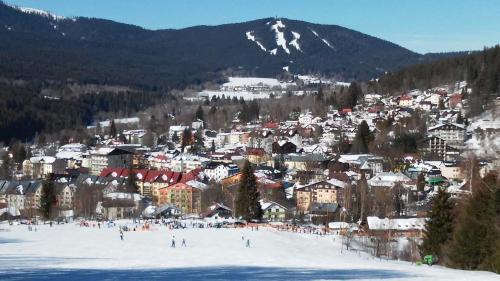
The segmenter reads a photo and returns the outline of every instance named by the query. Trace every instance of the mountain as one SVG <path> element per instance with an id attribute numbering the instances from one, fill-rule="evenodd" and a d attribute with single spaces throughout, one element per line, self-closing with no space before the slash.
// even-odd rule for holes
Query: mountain
<path id="1" fill-rule="evenodd" d="M 318 73 L 338 77 L 347 80 L 362 80 L 380 76 L 387 71 L 398 69 L 405 66 L 435 59 L 441 55 L 424 56 L 387 41 L 339 26 L 315 24 L 297 20 L 268 18 L 248 22 L 213 26 L 198 26 L 182 29 L 148 30 L 135 26 L 106 20 L 89 18 L 62 18 L 40 10 L 12 7 L 0 2 L 0 61 L 9 63 L 0 63 L 0 75 L 4 77 L 56 81 L 76 81 L 86 83 L 131 85 L 145 87 L 173 88 L 220 78 L 221 71 L 231 70 L 250 75 L 263 76 L 274 76 L 282 74 L 286 68 L 293 74 Z"/>

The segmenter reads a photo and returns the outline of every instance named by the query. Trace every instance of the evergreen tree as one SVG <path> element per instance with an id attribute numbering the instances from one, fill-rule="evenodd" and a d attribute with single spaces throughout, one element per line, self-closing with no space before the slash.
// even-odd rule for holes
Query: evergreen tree
<path id="1" fill-rule="evenodd" d="M 126 192 L 133 193 L 140 193 L 140 188 L 136 183 L 137 174 L 131 167 L 129 170 L 129 173 L 127 177 L 126 188 Z"/>
<path id="2" fill-rule="evenodd" d="M 460 213 L 454 234 L 447 252 L 450 266 L 457 268 L 469 270 L 482 269 L 496 271 L 500 271 L 498 260 L 499 229 L 498 224 L 498 198 L 497 187 L 486 186 L 482 180 L 480 187 L 475 188 L 475 193 L 467 199 Z M 496 269 L 494 259 L 497 259 Z"/>
<path id="3" fill-rule="evenodd" d="M 355 82 L 352 82 L 349 87 L 347 93 L 347 98 L 345 101 L 344 107 L 345 106 L 349 106 L 347 107 L 354 108 L 357 104 L 359 99 L 361 99 L 363 94 L 362 93 L 361 87 Z"/>
<path id="4" fill-rule="evenodd" d="M 175 143 L 178 143 L 180 140 L 178 135 L 177 132 L 173 132 L 175 133 L 172 135 L 172 137 L 171 141 Z"/>
<path id="5" fill-rule="evenodd" d="M 400 184 L 399 182 L 394 185 L 392 189 L 393 195 L 393 201 L 394 209 L 396 213 L 396 216 L 400 216 L 402 215 L 405 208 L 405 204 L 403 198 L 405 190 L 401 183 Z"/>
<path id="6" fill-rule="evenodd" d="M 193 152 L 199 152 L 204 150 L 205 148 L 203 139 L 203 135 L 201 130 L 197 130 L 194 135 L 194 141 Z"/>
<path id="7" fill-rule="evenodd" d="M 214 140 L 212 140 L 211 145 L 211 152 L 214 153 L 216 149 L 215 146 L 215 144 Z"/>
<path id="8" fill-rule="evenodd" d="M 116 125 L 114 119 L 112 119 L 111 122 L 109 130 L 109 135 L 114 138 L 115 137 L 117 136 L 117 130 Z"/>
<path id="9" fill-rule="evenodd" d="M 42 185 L 42 189 L 40 201 L 40 210 L 43 217 L 43 218 L 47 220 L 52 218 L 54 214 L 53 215 L 53 210 L 57 202 L 55 191 L 54 180 L 54 176 L 53 174 L 49 174 L 43 182 Z"/>
<path id="10" fill-rule="evenodd" d="M 432 201 L 432 208 L 428 214 L 429 219 L 426 222 L 422 244 L 419 249 L 422 257 L 429 254 L 441 257 L 443 252 L 443 246 L 452 238 L 453 222 L 452 212 L 454 205 L 450 198 L 450 195 L 444 190 L 440 189 Z"/>
<path id="11" fill-rule="evenodd" d="M 237 217 L 241 217 L 246 220 L 258 219 L 262 219 L 262 213 L 261 206 L 259 202 L 259 193 L 257 189 L 257 184 L 254 172 L 249 161 L 245 161 L 244 166 L 242 170 L 242 174 L 239 188 L 236 201 L 235 208 Z"/>
<path id="12" fill-rule="evenodd" d="M 187 128 L 183 130 L 181 142 L 182 151 L 184 151 L 184 148 L 191 145 L 193 141 L 193 137 L 192 132 L 190 128 Z"/>
<path id="13" fill-rule="evenodd" d="M 8 152 L 5 152 L 2 156 L 2 164 L 0 168 L 0 179 L 10 180 L 11 178 L 12 173 L 11 168 L 11 163 L 12 161 L 10 157 Z"/>
<path id="14" fill-rule="evenodd" d="M 365 120 L 363 120 L 358 127 L 352 146 L 352 152 L 355 153 L 368 153 L 369 151 L 369 145 L 372 139 L 371 133 L 369 128 L 368 125 Z"/>
<path id="15" fill-rule="evenodd" d="M 204 112 L 202 107 L 200 104 L 200 107 L 199 105 L 195 114 L 195 119 L 196 119 L 200 120 L 205 121 Z"/>
<path id="16" fill-rule="evenodd" d="M 318 92 L 316 98 L 317 101 L 319 102 L 323 102 L 324 99 L 323 86 L 321 82 L 318 88 Z"/>

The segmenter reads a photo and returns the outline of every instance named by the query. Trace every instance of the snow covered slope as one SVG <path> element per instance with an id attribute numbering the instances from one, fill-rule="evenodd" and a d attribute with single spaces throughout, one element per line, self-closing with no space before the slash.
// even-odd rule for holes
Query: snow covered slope
<path id="1" fill-rule="evenodd" d="M 168 230 L 164 227 L 156 227 L 149 231 L 124 232 L 124 241 L 120 241 L 118 228 L 82 228 L 73 224 L 57 225 L 51 228 L 47 225 L 38 226 L 38 232 L 29 232 L 26 226 L 10 226 L 3 224 L 0 228 L 7 231 L 0 231 L 0 280 L 384 280 L 482 280 L 499 280 L 499 276 L 492 273 L 453 270 L 436 266 L 418 266 L 406 262 L 382 261 L 360 254 L 340 251 L 340 241 L 339 237 L 291 233 L 262 228 L 257 231 L 246 229 L 198 229 Z M 251 248 L 246 248 L 241 236 L 250 240 Z M 177 248 L 169 247 L 174 234 L 177 242 Z M 182 239 L 186 239 L 187 247 L 180 247 Z"/>

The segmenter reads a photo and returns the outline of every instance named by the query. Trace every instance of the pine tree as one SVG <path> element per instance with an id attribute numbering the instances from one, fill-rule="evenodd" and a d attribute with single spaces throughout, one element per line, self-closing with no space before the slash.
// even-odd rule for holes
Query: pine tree
<path id="1" fill-rule="evenodd" d="M 239 188 L 237 196 L 235 209 L 237 217 L 241 217 L 246 220 L 258 219 L 262 219 L 262 213 L 261 206 L 259 202 L 259 193 L 257 189 L 257 184 L 255 176 L 253 170 L 249 161 L 245 161 L 244 166 L 242 170 L 242 174 Z"/>
<path id="2" fill-rule="evenodd" d="M 175 133 L 172 135 L 171 141 L 175 143 L 178 143 L 179 141 L 180 140 L 178 135 L 177 132 L 173 132 Z"/>
<path id="3" fill-rule="evenodd" d="M 215 144 L 214 140 L 212 140 L 211 145 L 211 152 L 214 153 L 216 149 L 215 146 Z"/>
<path id="4" fill-rule="evenodd" d="M 193 152 L 199 152 L 204 150 L 205 148 L 203 139 L 203 135 L 201 130 L 197 130 L 194 135 L 194 139 L 195 139 L 193 148 Z"/>
<path id="5" fill-rule="evenodd" d="M 181 145 L 182 150 L 183 152 L 186 147 L 191 145 L 193 140 L 192 141 L 193 137 L 192 132 L 190 128 L 185 128 L 182 134 Z"/>
<path id="6" fill-rule="evenodd" d="M 117 135 L 117 130 L 116 125 L 114 119 L 112 120 L 111 121 L 109 132 L 109 135 L 112 137 L 116 137 Z"/>
<path id="7" fill-rule="evenodd" d="M 365 120 L 363 120 L 358 127 L 352 146 L 352 152 L 355 153 L 368 153 L 369 151 L 369 145 L 372 139 L 371 133 L 369 128 L 368 125 Z"/>
<path id="8" fill-rule="evenodd" d="M 424 232 L 423 242 L 420 247 L 420 252 L 422 257 L 426 255 L 431 254 L 440 257 L 442 256 L 443 246 L 452 238 L 453 222 L 452 212 L 454 205 L 450 198 L 450 195 L 444 190 L 440 189 L 432 201 L 432 208 L 428 214 L 429 219 L 427 220 Z"/>
<path id="9" fill-rule="evenodd" d="M 362 223 L 366 222 L 367 218 L 368 208 L 368 184 L 364 173 L 363 172 L 360 179 L 357 183 L 356 194 L 356 204 L 358 211 L 359 216 L 358 220 Z"/>
<path id="10" fill-rule="evenodd" d="M 53 210 L 57 200 L 56 197 L 54 183 L 54 176 L 53 174 L 49 174 L 43 182 L 42 185 L 42 189 L 40 201 L 40 210 L 43 217 L 43 218 L 47 220 L 52 218 L 53 216 Z"/>
<path id="11" fill-rule="evenodd" d="M 136 183 L 137 174 L 131 167 L 129 170 L 129 173 L 127 177 L 126 187 L 126 191 L 132 193 L 140 193 L 140 188 Z"/>
<path id="12" fill-rule="evenodd" d="M 196 119 L 200 120 L 205 121 L 204 112 L 202 107 L 200 104 L 200 107 L 199 105 L 195 114 L 195 119 Z"/>
<path id="13" fill-rule="evenodd" d="M 458 222 L 447 252 L 450 266 L 461 269 L 472 270 L 478 269 L 495 270 L 492 262 L 498 252 L 497 246 L 499 233 L 498 226 L 498 222 L 496 193 L 491 187 L 484 185 L 484 180 L 479 188 L 475 188 L 475 193 L 466 200 L 458 218 Z"/>
<path id="14" fill-rule="evenodd" d="M 12 173 L 11 172 L 11 163 L 12 161 L 10 157 L 8 152 L 5 152 L 2 156 L 2 164 L 0 168 L 0 177 L 1 179 L 10 180 L 11 178 Z"/>

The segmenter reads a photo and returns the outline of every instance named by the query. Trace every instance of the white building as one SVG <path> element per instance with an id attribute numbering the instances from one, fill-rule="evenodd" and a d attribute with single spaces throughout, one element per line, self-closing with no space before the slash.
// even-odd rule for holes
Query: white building
<path id="1" fill-rule="evenodd" d="M 239 169 L 237 165 L 233 164 L 229 164 L 213 162 L 210 162 L 205 165 L 203 171 L 208 178 L 217 182 L 219 182 L 223 179 L 228 177 L 239 172 Z"/>

